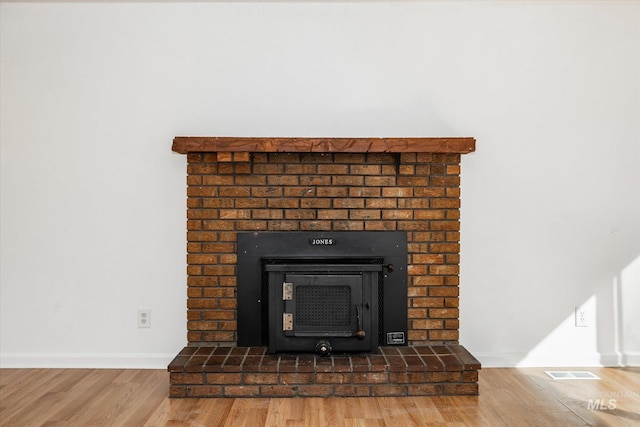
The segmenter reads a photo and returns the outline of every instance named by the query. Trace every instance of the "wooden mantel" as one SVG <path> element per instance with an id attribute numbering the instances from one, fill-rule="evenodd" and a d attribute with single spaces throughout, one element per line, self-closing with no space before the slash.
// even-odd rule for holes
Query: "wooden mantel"
<path id="1" fill-rule="evenodd" d="M 364 153 L 371 152 L 394 153 L 410 152 L 417 153 L 454 153 L 465 154 L 475 151 L 475 139 L 471 137 L 431 138 L 426 137 L 388 138 L 334 138 L 328 137 L 318 138 L 272 137 L 174 137 L 172 151 L 183 154 L 195 152 L 319 152 Z"/>

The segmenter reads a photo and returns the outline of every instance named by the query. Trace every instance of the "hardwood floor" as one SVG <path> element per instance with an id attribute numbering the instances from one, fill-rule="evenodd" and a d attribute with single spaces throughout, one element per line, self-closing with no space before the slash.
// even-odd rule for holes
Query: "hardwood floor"
<path id="1" fill-rule="evenodd" d="M 452 397 L 334 398 L 276 398 L 168 399 L 168 373 L 160 370 L 31 369 L 0 369 L 0 426 L 226 426 L 230 427 L 283 426 L 337 426 L 344 427 L 367 426 L 571 426 L 584 425 L 607 426 L 640 426 L 640 368 L 592 368 L 575 370 L 588 370 L 600 376 L 601 380 L 551 380 L 541 368 L 521 369 L 484 369 L 479 372 L 480 396 Z"/>

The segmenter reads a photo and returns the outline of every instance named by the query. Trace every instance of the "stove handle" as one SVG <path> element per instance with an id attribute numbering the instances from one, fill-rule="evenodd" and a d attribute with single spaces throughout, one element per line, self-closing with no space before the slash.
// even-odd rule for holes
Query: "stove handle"
<path id="1" fill-rule="evenodd" d="M 355 334 L 356 337 L 361 340 L 365 338 L 366 334 L 362 326 L 362 314 L 361 316 L 362 305 L 355 304 L 356 311 L 357 325 L 357 330 Z"/>

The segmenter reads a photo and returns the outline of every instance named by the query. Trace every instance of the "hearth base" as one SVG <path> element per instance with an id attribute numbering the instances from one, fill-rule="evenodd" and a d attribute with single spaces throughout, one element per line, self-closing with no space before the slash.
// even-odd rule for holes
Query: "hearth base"
<path id="1" fill-rule="evenodd" d="M 285 353 L 275 354 L 268 353 L 266 347 L 227 347 L 219 346 L 197 347 L 193 346 L 185 347 L 167 367 L 170 374 L 170 397 L 328 397 L 403 396 L 478 395 L 478 371 L 482 366 L 461 344 L 398 347 L 380 347 L 376 353 L 335 354 L 327 357 L 310 354 Z"/>

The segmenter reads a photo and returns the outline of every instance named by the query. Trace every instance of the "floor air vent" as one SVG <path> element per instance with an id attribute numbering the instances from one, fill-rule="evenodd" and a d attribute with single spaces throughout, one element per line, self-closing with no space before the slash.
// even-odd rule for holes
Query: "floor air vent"
<path id="1" fill-rule="evenodd" d="M 600 378 L 594 374 L 588 371 L 545 371 L 545 373 L 555 380 L 596 380 Z"/>

